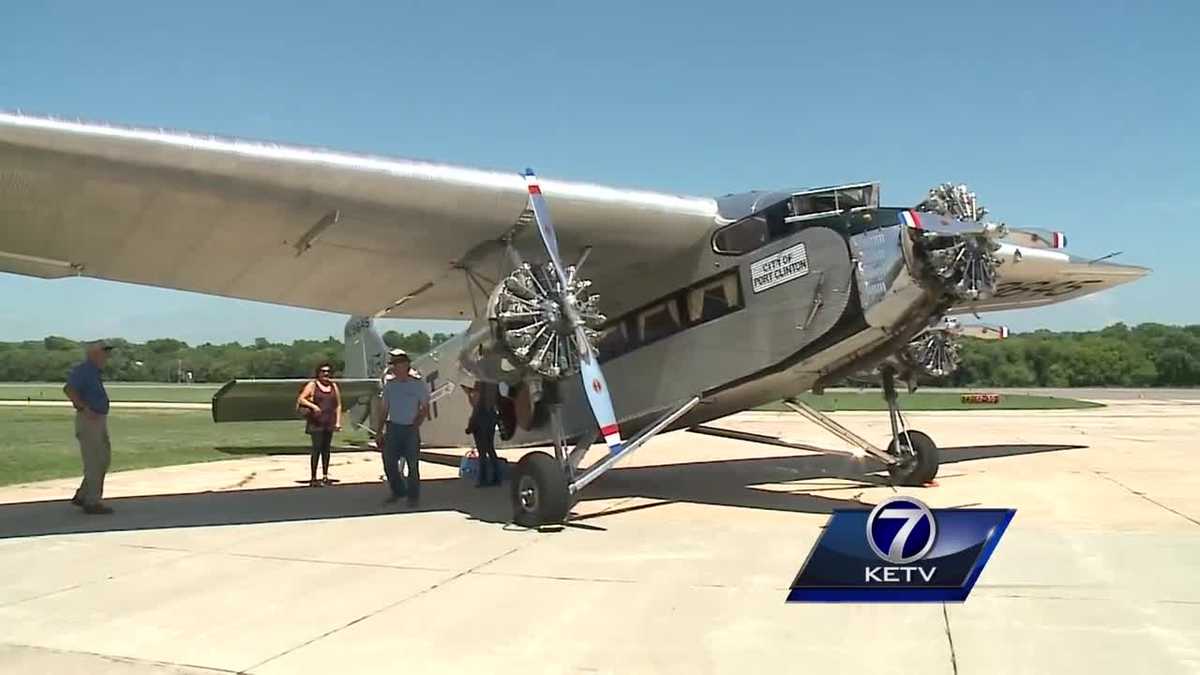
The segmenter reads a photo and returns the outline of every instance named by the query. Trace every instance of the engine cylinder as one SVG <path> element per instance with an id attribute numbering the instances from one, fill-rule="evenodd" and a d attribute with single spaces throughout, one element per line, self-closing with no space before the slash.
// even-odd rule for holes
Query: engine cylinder
<path id="1" fill-rule="evenodd" d="M 567 283 L 563 285 L 550 262 L 540 266 L 522 263 L 500 282 L 490 294 L 485 315 L 471 325 L 460 358 L 464 367 L 476 376 L 490 381 L 517 382 L 532 376 L 552 380 L 560 380 L 579 372 L 580 356 L 575 334 L 579 328 L 594 348 L 598 335 L 595 330 L 606 318 L 598 312 L 599 296 L 588 292 L 591 281 L 577 279 L 574 266 L 566 268 Z M 578 327 L 572 317 L 577 317 Z"/>

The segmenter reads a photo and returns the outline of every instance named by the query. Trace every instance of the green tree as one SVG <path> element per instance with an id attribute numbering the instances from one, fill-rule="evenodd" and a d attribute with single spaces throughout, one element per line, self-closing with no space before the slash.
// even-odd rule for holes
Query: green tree
<path id="1" fill-rule="evenodd" d="M 963 386 L 1200 386 L 1200 326 L 1138 325 L 1115 324 L 1098 331 L 1057 333 L 1043 330 L 1015 335 L 1004 341 L 962 340 L 960 368 L 947 383 Z M 189 345 L 173 338 L 154 339 L 138 345 L 118 338 L 110 340 L 116 347 L 108 372 L 109 380 L 175 381 L 179 368 L 192 371 L 197 382 L 220 382 L 237 377 L 278 378 L 309 377 L 317 364 L 327 360 L 340 372 L 344 370 L 342 342 L 332 337 L 322 340 L 297 340 L 285 345 L 259 337 L 249 346 L 237 343 Z M 62 381 L 69 369 L 83 357 L 75 341 L 50 335 L 41 340 L 0 343 L 0 381 Z M 404 348 L 414 355 L 423 354 L 453 336 L 441 333 L 387 331 L 383 337 L 388 346 Z"/>
<path id="2" fill-rule="evenodd" d="M 46 350 L 51 351 L 60 351 L 75 350 L 79 348 L 78 343 L 65 337 L 55 336 L 49 336 L 43 339 L 43 345 Z"/>

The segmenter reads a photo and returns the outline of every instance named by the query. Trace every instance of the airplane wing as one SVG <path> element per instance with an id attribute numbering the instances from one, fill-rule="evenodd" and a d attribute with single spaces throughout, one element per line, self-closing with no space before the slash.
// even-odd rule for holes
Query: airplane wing
<path id="1" fill-rule="evenodd" d="M 526 210 L 529 195 L 519 171 L 488 171 L 431 163 L 156 130 L 126 128 L 0 113 L 0 271 L 51 278 L 78 275 L 366 316 L 452 319 L 472 317 L 473 303 L 486 299 L 471 289 L 462 267 L 466 264 L 486 278 L 498 276 L 503 252 L 498 240 L 511 231 L 518 249 L 534 258 L 540 245 Z M 544 179 L 541 189 L 553 202 L 560 246 L 569 263 L 585 246 L 593 246 L 586 273 L 597 284 L 631 278 L 697 241 L 697 232 L 711 227 L 718 211 L 714 200 Z"/>
<path id="2" fill-rule="evenodd" d="M 1002 261 L 997 269 L 997 282 L 995 294 L 986 299 L 958 304 L 951 310 L 952 314 L 1035 307 L 1077 298 L 1135 280 L 1147 274 L 1149 270 L 1143 267 L 1087 259 L 1047 247 L 1029 245 L 1025 242 L 1016 243 L 1011 238 L 1001 241 L 1001 249 L 994 254 Z"/>

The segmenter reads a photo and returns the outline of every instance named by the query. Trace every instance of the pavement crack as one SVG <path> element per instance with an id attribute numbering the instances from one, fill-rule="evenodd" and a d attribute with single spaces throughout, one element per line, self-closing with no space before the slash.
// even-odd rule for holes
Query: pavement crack
<path id="1" fill-rule="evenodd" d="M 955 648 L 949 620 L 948 613 L 948 608 L 946 603 L 942 603 L 943 615 L 946 635 L 948 644 L 953 675 L 958 675 L 958 667 Z"/>
<path id="2" fill-rule="evenodd" d="M 1200 526 L 1200 521 L 1190 516 L 1160 502 L 1152 498 L 1145 493 L 1134 489 L 1109 475 L 1098 471 L 1093 471 L 1094 475 L 1113 483 L 1118 486 L 1150 503 L 1189 521 L 1194 524 Z"/>
<path id="3" fill-rule="evenodd" d="M 537 538 L 518 546 L 514 547 L 498 555 L 415 592 L 407 595 L 334 628 L 330 629 L 299 644 L 267 658 L 249 667 L 238 671 L 238 675 L 246 675 L 252 671 L 266 664 L 317 642 L 398 606 L 425 595 L 432 591 L 441 588 L 478 570 L 502 559 L 537 542 Z"/>
<path id="4" fill-rule="evenodd" d="M 642 583 L 637 580 L 612 578 L 590 577 L 581 577 L 561 575 L 552 575 L 510 572 L 495 572 L 477 571 L 473 573 L 483 576 L 490 576 L 511 578 L 534 579 L 557 581 L 601 583 L 632 584 Z"/>
<path id="5" fill-rule="evenodd" d="M 185 663 L 107 654 L 84 650 L 53 648 L 15 643 L 4 642 L 0 645 L 54 654 L 69 654 L 93 657 L 111 663 L 140 664 L 178 668 L 184 668 L 191 670 L 218 673 L 234 674 L 235 671 L 216 667 Z"/>
<path id="6" fill-rule="evenodd" d="M 145 567 L 115 573 L 47 591 L 36 595 L 5 602 L 0 602 L 0 608 L 5 608 L 42 599 L 96 585 L 107 583 L 117 579 L 143 573 L 147 570 L 171 564 L 178 561 L 202 555 L 204 553 L 181 549 L 125 544 L 117 544 L 118 546 L 149 550 L 181 553 L 181 555 L 156 562 L 150 563 Z"/>
<path id="7" fill-rule="evenodd" d="M 323 565 L 388 569 L 415 571 L 448 572 L 449 568 L 412 565 L 402 565 L 381 563 L 315 559 L 263 554 L 241 553 L 226 551 L 214 551 L 211 555 L 221 555 L 229 557 L 256 560 L 267 560 L 281 562 L 288 562 Z"/>

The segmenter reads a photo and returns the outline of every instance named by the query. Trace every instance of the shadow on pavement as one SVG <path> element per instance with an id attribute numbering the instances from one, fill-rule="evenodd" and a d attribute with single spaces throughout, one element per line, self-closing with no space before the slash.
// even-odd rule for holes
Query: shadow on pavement
<path id="1" fill-rule="evenodd" d="M 382 483 L 350 483 L 324 487 L 287 487 L 126 497 L 107 500 L 117 513 L 107 516 L 86 516 L 65 501 L 41 501 L 0 505 L 0 539 L 42 535 L 299 521 L 436 511 L 454 511 L 485 522 L 508 523 L 511 515 L 507 486 L 478 489 L 472 483 L 454 478 L 424 479 L 420 506 L 384 505 L 386 490 Z M 869 474 L 882 468 L 878 463 L 834 456 L 814 455 L 734 459 L 614 469 L 583 492 L 582 501 L 637 497 L 654 501 L 578 517 L 579 521 L 679 502 L 809 513 L 827 513 L 836 508 L 851 508 L 865 505 L 854 499 L 835 499 L 810 493 L 805 485 L 796 485 L 794 490 L 764 489 L 756 486 L 824 478 L 850 479 L 865 488 L 886 484 L 883 478 Z M 942 464 L 1081 448 L 1077 445 L 995 445 L 943 448 Z M 425 451 L 423 461 L 458 467 L 459 455 Z"/>

